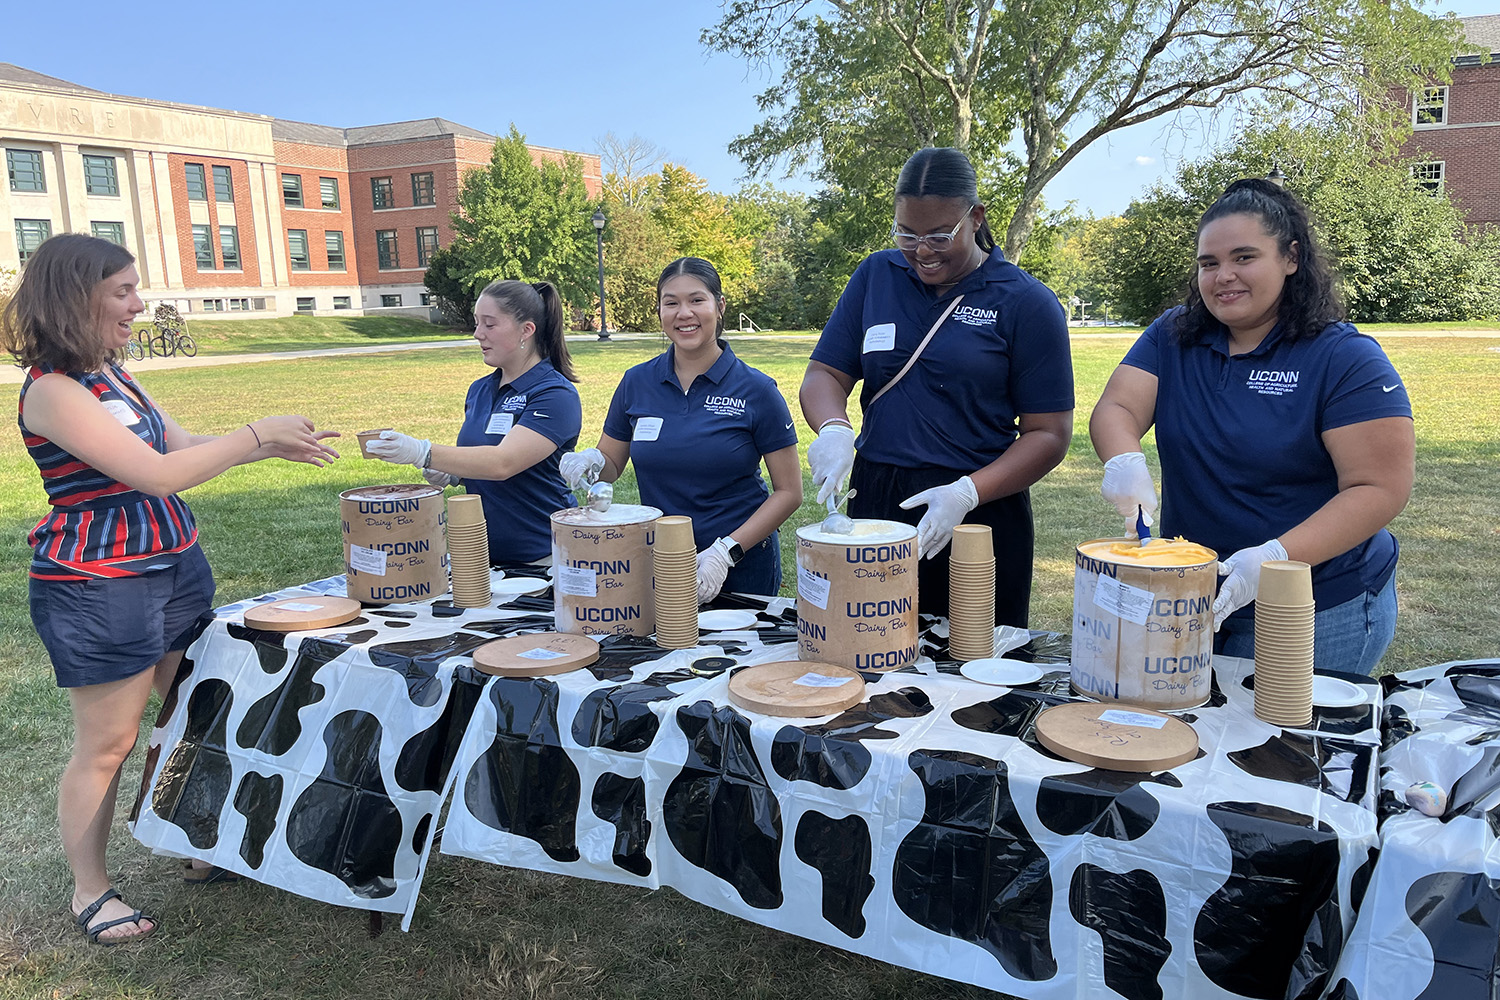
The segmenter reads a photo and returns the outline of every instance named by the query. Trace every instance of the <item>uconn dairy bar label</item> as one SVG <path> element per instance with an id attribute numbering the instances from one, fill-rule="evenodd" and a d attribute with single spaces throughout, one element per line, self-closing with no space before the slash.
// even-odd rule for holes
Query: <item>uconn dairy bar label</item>
<path id="1" fill-rule="evenodd" d="M 825 661 L 864 670 L 886 670 L 909 664 L 917 658 L 916 625 L 915 539 L 863 544 L 819 542 L 798 536 L 799 659 Z"/>

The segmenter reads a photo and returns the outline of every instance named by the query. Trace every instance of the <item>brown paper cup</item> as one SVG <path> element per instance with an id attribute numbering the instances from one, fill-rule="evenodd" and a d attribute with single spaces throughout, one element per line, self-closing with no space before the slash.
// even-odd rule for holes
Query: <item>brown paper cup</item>
<path id="1" fill-rule="evenodd" d="M 677 515 L 668 515 L 658 519 L 654 547 L 656 552 L 661 553 L 696 552 L 691 517 Z"/>
<path id="2" fill-rule="evenodd" d="M 367 459 L 371 459 L 376 458 L 367 451 L 367 443 L 371 440 L 378 439 L 381 433 L 385 430 L 390 430 L 393 428 L 378 428 L 358 432 L 356 436 L 358 440 L 362 456 Z"/>
<path id="3" fill-rule="evenodd" d="M 993 562 L 994 556 L 992 529 L 987 525 L 960 524 L 954 528 L 951 545 L 951 562 Z"/>
<path id="4" fill-rule="evenodd" d="M 483 526 L 485 522 L 482 500 L 478 495 L 454 495 L 448 499 L 448 516 L 450 532 L 457 528 L 464 528 L 472 526 Z"/>
<path id="5" fill-rule="evenodd" d="M 1263 599 L 1271 604 L 1284 605 L 1310 605 L 1313 601 L 1310 565 L 1304 562 L 1289 560 L 1273 560 L 1262 563 L 1257 599 Z"/>

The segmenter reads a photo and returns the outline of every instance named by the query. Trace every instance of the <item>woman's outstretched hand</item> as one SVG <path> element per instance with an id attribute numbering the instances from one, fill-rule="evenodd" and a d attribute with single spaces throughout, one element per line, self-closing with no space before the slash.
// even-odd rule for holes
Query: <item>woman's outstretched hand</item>
<path id="1" fill-rule="evenodd" d="M 278 458 L 322 467 L 339 456 L 338 452 L 322 442 L 341 435 L 335 431 L 318 431 L 309 419 L 297 415 L 283 415 L 262 418 L 250 424 L 250 428 L 260 442 L 260 446 L 249 458 L 253 461 L 268 458 Z"/>

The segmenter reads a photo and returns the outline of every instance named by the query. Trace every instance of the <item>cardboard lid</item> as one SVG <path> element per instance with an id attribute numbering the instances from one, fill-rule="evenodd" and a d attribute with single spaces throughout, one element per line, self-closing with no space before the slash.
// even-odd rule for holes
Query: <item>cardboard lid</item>
<path id="1" fill-rule="evenodd" d="M 832 715 L 858 704 L 865 699 L 865 684 L 860 674 L 849 668 L 823 662 L 794 660 L 782 661 L 749 667 L 733 675 L 729 682 L 729 701 L 742 708 L 767 715 L 806 718 Z"/>
<path id="2" fill-rule="evenodd" d="M 263 630 L 287 632 L 328 628 L 348 622 L 358 616 L 362 610 L 360 602 L 345 597 L 329 596 L 289 597 L 245 610 L 243 617 L 246 626 Z"/>
<path id="3" fill-rule="evenodd" d="M 1035 724 L 1036 738 L 1046 748 L 1068 760 L 1107 770 L 1137 772 L 1166 770 L 1194 759 L 1199 748 L 1198 734 L 1189 724 L 1171 716 L 1144 708 L 1123 705 L 1077 702 L 1051 706 L 1038 715 Z"/>
<path id="4" fill-rule="evenodd" d="M 570 672 L 595 662 L 599 657 L 599 642 L 589 636 L 571 633 L 543 632 L 498 639 L 476 648 L 473 653 L 474 666 L 483 673 L 505 677 L 538 677 Z"/>

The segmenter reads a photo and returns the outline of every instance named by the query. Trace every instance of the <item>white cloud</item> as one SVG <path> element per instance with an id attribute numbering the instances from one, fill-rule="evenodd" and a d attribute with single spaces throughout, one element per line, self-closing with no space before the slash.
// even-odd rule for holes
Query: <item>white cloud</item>
<path id="1" fill-rule="evenodd" d="M 1148 166 L 1156 162 L 1153 157 L 1143 155 L 1136 156 L 1134 161 L 1137 166 Z"/>

